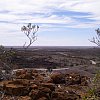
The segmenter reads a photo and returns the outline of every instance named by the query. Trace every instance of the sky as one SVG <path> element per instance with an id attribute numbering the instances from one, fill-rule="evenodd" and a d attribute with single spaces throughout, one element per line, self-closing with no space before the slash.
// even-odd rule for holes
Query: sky
<path id="1" fill-rule="evenodd" d="M 31 45 L 34 46 L 92 46 L 96 45 L 92 43 L 88 40 L 90 39 L 94 36 L 96 35 L 95 28 L 96 30 L 99 26 L 100 28 L 100 0 L 0 0 L 0 45 L 7 46 L 24 46 L 22 45 L 26 42 L 28 45 L 29 41 L 25 34 L 21 31 L 21 28 L 24 24 L 25 26 L 29 23 L 31 23 L 34 25 L 38 25 L 39 27 L 39 29 L 37 33 L 37 40 Z"/>

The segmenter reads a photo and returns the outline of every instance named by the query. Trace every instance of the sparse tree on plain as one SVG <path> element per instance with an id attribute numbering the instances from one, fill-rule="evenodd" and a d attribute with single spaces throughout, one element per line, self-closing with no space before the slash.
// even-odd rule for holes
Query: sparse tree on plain
<path id="1" fill-rule="evenodd" d="M 21 31 L 25 33 L 25 34 L 29 40 L 29 43 L 26 47 L 26 41 L 25 44 L 22 46 L 27 49 L 28 48 L 32 45 L 31 44 L 37 40 L 36 32 L 38 31 L 39 27 L 38 25 L 33 25 L 30 23 L 26 26 L 21 27 Z"/>
<path id="2" fill-rule="evenodd" d="M 100 29 L 99 28 L 95 30 L 96 32 L 96 36 L 94 37 L 90 40 L 89 41 L 96 44 L 98 46 L 100 46 Z"/>

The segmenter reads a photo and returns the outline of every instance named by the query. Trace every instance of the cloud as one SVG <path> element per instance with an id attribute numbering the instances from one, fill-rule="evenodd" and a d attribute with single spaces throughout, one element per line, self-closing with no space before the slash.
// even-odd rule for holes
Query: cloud
<path id="1" fill-rule="evenodd" d="M 4 35 L 8 34 L 8 36 L 12 36 L 12 34 L 17 34 L 18 37 L 23 36 L 19 33 L 21 32 L 20 30 L 21 26 L 26 25 L 26 24 L 31 22 L 32 23 L 37 24 L 41 27 L 40 28 L 41 33 L 47 31 L 47 33 L 52 32 L 59 32 L 56 30 L 64 30 L 68 28 L 75 28 L 80 29 L 85 28 L 83 29 L 90 28 L 97 28 L 100 22 L 100 13 L 99 9 L 100 1 L 98 0 L 97 1 L 93 0 L 83 0 L 85 1 L 79 0 L 0 0 L 0 29 L 1 33 L 0 34 L 3 34 L 3 38 L 4 36 Z"/>
<path id="2" fill-rule="evenodd" d="M 81 0 L 76 0 L 74 3 L 74 0 L 71 2 L 68 0 L 69 1 L 60 5 L 60 8 L 63 9 L 67 10 L 67 9 L 72 11 L 79 12 L 87 13 L 91 13 L 90 19 L 91 18 L 93 18 L 96 19 L 94 18 L 100 16 L 100 11 L 99 10 L 100 6 L 99 8 L 100 2 L 100 1 L 90 0 L 83 1 Z M 99 18 L 98 20 L 100 20 Z M 69 3 L 68 4 L 68 2 L 69 2 Z M 75 4 L 75 2 L 76 2 L 76 3 Z"/>
<path id="3" fill-rule="evenodd" d="M 83 18 L 92 19 L 98 21 L 100 20 L 100 14 L 98 8 L 99 10 L 100 1 L 90 0 L 85 1 L 79 0 L 60 0 L 62 1 L 54 0 L 34 0 L 36 1 L 31 0 L 27 1 L 29 0 L 2 0 L 4 1 L 0 1 L 1 10 L 0 11 L 1 12 L 0 16 L 0 20 L 5 21 L 7 21 L 11 23 L 26 23 L 30 22 L 37 23 L 60 23 L 65 24 L 66 22 L 66 26 L 69 23 L 73 25 L 73 23 L 77 23 L 75 22 L 79 21 L 71 17 L 74 16 L 76 16 L 76 18 L 80 18 L 78 17 L 85 19 Z M 71 16 L 66 15 L 73 12 L 74 14 Z M 55 13 L 56 12 L 61 12 L 59 16 L 59 14 Z M 64 11 L 65 16 L 61 14 Z M 78 15 L 74 15 L 75 13 Z M 77 13 L 80 12 L 81 14 Z M 82 15 L 83 12 L 83 17 Z M 68 12 L 69 10 L 69 13 Z"/>

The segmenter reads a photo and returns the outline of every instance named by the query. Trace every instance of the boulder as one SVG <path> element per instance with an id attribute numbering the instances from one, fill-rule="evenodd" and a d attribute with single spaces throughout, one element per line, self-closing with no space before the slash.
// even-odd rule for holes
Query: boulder
<path id="1" fill-rule="evenodd" d="M 35 85 L 35 89 L 34 87 L 29 94 L 32 99 L 32 100 L 46 100 L 50 99 L 52 92 L 53 91 L 55 90 L 55 85 L 51 83 L 41 83 L 40 86 L 39 84 L 37 88 Z M 44 98 L 45 98 L 46 99 L 44 99 Z"/>
<path id="2" fill-rule="evenodd" d="M 16 80 L 14 81 L 9 81 L 9 82 L 4 84 L 3 89 L 5 90 L 5 94 L 9 95 L 13 95 L 18 96 L 16 95 L 23 96 L 28 95 L 29 91 L 30 91 L 28 85 L 29 85 L 29 81 L 23 80 L 25 81 L 21 80 Z"/>
<path id="3" fill-rule="evenodd" d="M 22 74 L 17 77 L 17 79 L 33 79 L 32 75 L 28 73 L 24 74 Z"/>
<path id="4" fill-rule="evenodd" d="M 80 96 L 75 93 L 71 91 L 69 91 L 63 92 L 65 91 L 61 92 L 56 92 L 56 91 L 52 93 L 52 100 L 80 100 Z"/>
<path id="5" fill-rule="evenodd" d="M 31 91 L 33 89 L 38 89 L 38 86 L 35 84 L 31 84 L 30 87 Z"/>
<path id="6" fill-rule="evenodd" d="M 29 93 L 29 89 L 25 86 L 18 86 L 11 84 L 9 84 L 5 86 L 5 94 L 10 95 L 16 95 L 14 96 L 21 95 L 27 95 Z"/>
<path id="7" fill-rule="evenodd" d="M 81 74 L 75 73 L 69 73 L 71 74 L 66 74 L 65 78 L 66 82 L 66 85 L 80 85 L 87 86 L 88 84 L 88 77 L 80 75 Z"/>
<path id="8" fill-rule="evenodd" d="M 50 89 L 52 91 L 56 90 L 55 89 L 55 84 L 51 83 L 42 83 L 41 85 L 42 87 L 46 87 Z"/>
<path id="9" fill-rule="evenodd" d="M 25 69 L 21 70 L 16 71 L 16 76 L 18 76 L 22 74 L 26 74 L 27 70 Z"/>
<path id="10" fill-rule="evenodd" d="M 63 74 L 59 73 L 52 73 L 54 74 L 50 74 L 52 75 L 50 76 L 54 84 L 65 84 L 66 83 L 65 78 L 65 76 Z"/>
<path id="11" fill-rule="evenodd" d="M 47 99 L 48 100 L 49 96 L 48 93 L 51 92 L 49 88 L 40 88 L 42 89 L 38 89 L 34 90 L 34 89 L 30 92 L 29 96 L 33 99 L 31 100 L 40 100 L 38 99 L 42 100 L 39 98 L 43 98 L 43 97 Z M 44 100 L 45 100 L 45 99 L 44 98 Z"/>

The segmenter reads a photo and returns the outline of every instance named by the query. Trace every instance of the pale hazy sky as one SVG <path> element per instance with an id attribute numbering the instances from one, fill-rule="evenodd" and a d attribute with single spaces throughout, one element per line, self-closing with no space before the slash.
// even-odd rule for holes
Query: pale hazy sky
<path id="1" fill-rule="evenodd" d="M 37 41 L 34 42 L 33 45 L 38 46 L 91 46 L 95 44 L 90 43 L 88 39 L 92 38 L 92 36 L 95 36 L 95 29 L 99 27 L 100 27 L 100 0 L 0 0 L 0 45 L 9 46 L 22 46 L 26 40 L 28 43 L 28 38 L 22 33 L 20 29 L 22 25 L 27 25 L 27 23 L 31 23 L 39 25 L 40 27 L 39 31 L 37 33 L 38 37 Z"/>

